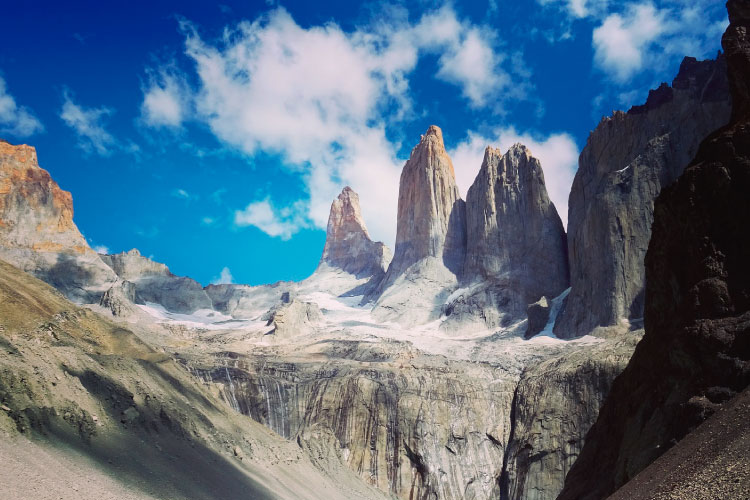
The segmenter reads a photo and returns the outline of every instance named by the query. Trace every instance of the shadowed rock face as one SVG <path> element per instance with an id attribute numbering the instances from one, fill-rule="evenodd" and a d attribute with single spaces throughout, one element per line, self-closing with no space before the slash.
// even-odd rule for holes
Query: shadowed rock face
<path id="1" fill-rule="evenodd" d="M 682 438 L 719 406 L 750 383 L 750 236 L 746 222 L 750 219 L 750 17 L 750 3 L 746 0 L 729 0 L 728 5 L 730 24 L 721 41 L 726 54 L 733 107 L 731 122 L 704 140 L 695 158 L 677 182 L 663 191 L 655 205 L 653 233 L 646 257 L 646 284 L 645 335 L 626 369 L 616 380 L 577 462 L 567 477 L 561 499 L 599 499 L 612 493 Z"/>
<path id="2" fill-rule="evenodd" d="M 555 326 L 555 334 L 565 338 L 587 334 L 596 327 L 618 324 L 622 319 L 639 319 L 643 317 L 644 299 L 644 271 L 643 262 L 651 232 L 653 217 L 653 202 L 662 189 L 674 182 L 694 156 L 702 139 L 728 121 L 731 107 L 726 76 L 726 60 L 720 55 L 717 60 L 699 61 L 686 57 L 671 87 L 665 84 L 650 93 L 646 104 L 632 107 L 627 113 L 619 111 L 604 119 L 591 134 L 581 156 L 569 199 L 568 238 L 571 292 Z"/>
<path id="3" fill-rule="evenodd" d="M 526 304 L 539 300 L 541 296 L 556 297 L 568 286 L 567 246 L 564 228 L 555 208 L 547 194 L 541 164 L 524 145 L 516 144 L 503 156 L 499 150 L 488 147 L 479 173 L 467 194 L 467 251 L 464 276 L 467 281 L 503 278 L 509 281 L 520 297 L 521 313 L 525 312 Z"/>
<path id="4" fill-rule="evenodd" d="M 325 263 L 330 267 L 339 268 L 360 278 L 376 276 L 380 279 L 384 274 L 391 259 L 391 252 L 383 243 L 372 241 L 361 214 L 358 195 L 350 187 L 345 187 L 340 195 L 332 202 L 327 228 L 327 237 L 321 261 L 321 265 Z"/>
<path id="5" fill-rule="evenodd" d="M 79 301 L 97 301 L 101 293 L 117 278 L 89 246 L 73 221 L 73 207 L 71 193 L 60 189 L 47 171 L 39 167 L 35 148 L 25 145 L 13 145 L 0 140 L 0 257 L 18 267 L 33 274 L 58 288 L 70 298 Z"/>

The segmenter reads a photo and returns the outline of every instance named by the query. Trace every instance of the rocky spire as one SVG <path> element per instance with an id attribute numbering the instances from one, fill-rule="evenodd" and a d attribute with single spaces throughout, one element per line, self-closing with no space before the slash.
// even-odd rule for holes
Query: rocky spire
<path id="1" fill-rule="evenodd" d="M 721 40 L 726 53 L 733 104 L 732 121 L 703 140 L 693 161 L 678 180 L 662 192 L 655 204 L 653 232 L 646 256 L 645 334 L 626 369 L 615 381 L 596 422 L 587 435 L 584 447 L 569 473 L 560 500 L 605 498 L 661 455 L 736 394 L 746 389 L 750 381 L 750 236 L 746 221 L 750 220 L 750 83 L 750 0 L 728 0 L 730 24 Z"/>
<path id="2" fill-rule="evenodd" d="M 432 257 L 440 259 L 446 267 L 455 274 L 459 273 L 464 260 L 466 235 L 465 220 L 465 205 L 459 194 L 452 162 L 445 149 L 441 128 L 431 125 L 412 152 L 402 171 L 399 190 L 396 245 L 393 261 L 388 271 L 388 276 L 393 278 L 421 259 Z"/>
<path id="3" fill-rule="evenodd" d="M 391 252 L 383 243 L 372 241 L 362 217 L 357 193 L 347 186 L 332 203 L 327 228 L 326 242 L 320 264 L 341 269 L 360 278 L 378 275 L 382 277 L 391 259 Z"/>
<path id="4" fill-rule="evenodd" d="M 645 272 L 643 262 L 651 232 L 653 217 L 653 202 L 663 187 L 674 182 L 695 154 L 702 139 L 712 131 L 727 123 L 730 113 L 725 57 L 719 56 L 717 60 L 697 61 L 693 58 L 685 58 L 671 87 L 665 84 L 650 92 L 646 104 L 632 107 L 627 113 L 619 111 L 604 119 L 590 135 L 581 156 L 569 199 L 568 238 L 571 291 L 555 325 L 555 334 L 567 338 L 590 333 L 595 327 L 616 325 L 626 320 L 638 324 L 643 316 Z"/>
<path id="5" fill-rule="evenodd" d="M 373 293 L 374 298 L 380 297 L 374 312 L 383 319 L 398 317 L 401 322 L 417 323 L 438 317 L 445 297 L 456 283 L 464 262 L 466 242 L 465 203 L 460 197 L 451 160 L 445 149 L 441 129 L 433 124 L 428 129 L 412 152 L 402 171 L 399 190 L 396 245 L 393 259 L 381 284 Z"/>
<path id="6" fill-rule="evenodd" d="M 524 145 L 515 144 L 503 155 L 499 149 L 487 147 L 481 168 L 467 195 L 466 207 L 467 229 L 467 252 L 464 273 L 466 280 L 503 278 L 509 281 L 521 297 L 522 307 L 545 296 L 552 298 L 560 294 L 568 285 L 567 247 L 565 232 L 560 218 L 547 193 L 541 164 Z"/>

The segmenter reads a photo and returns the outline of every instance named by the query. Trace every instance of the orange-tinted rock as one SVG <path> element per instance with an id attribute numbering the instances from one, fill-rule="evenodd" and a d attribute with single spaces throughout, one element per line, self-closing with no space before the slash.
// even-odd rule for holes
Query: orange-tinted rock
<path id="1" fill-rule="evenodd" d="M 55 252 L 68 251 L 77 253 L 92 252 L 85 240 L 73 222 L 73 206 L 71 193 L 61 190 L 46 170 L 39 167 L 35 148 L 25 145 L 14 146 L 6 142 L 0 142 L 0 236 L 3 246 L 29 248 L 39 251 L 48 251 Z"/>
<path id="2" fill-rule="evenodd" d="M 13 145 L 0 140 L 0 258 L 23 270 L 31 273 L 58 288 L 71 299 L 82 302 L 97 302 L 102 293 L 117 278 L 90 247 L 73 221 L 73 204 L 71 194 L 61 189 L 46 170 L 39 167 L 35 148 L 27 145 Z"/>
<path id="3" fill-rule="evenodd" d="M 331 267 L 341 269 L 360 278 L 383 275 L 390 261 L 391 255 L 390 251 L 382 242 L 375 242 L 371 239 L 361 214 L 358 195 L 349 187 L 345 187 L 340 195 L 332 203 L 328 222 L 326 242 L 320 264 L 326 264 Z"/>

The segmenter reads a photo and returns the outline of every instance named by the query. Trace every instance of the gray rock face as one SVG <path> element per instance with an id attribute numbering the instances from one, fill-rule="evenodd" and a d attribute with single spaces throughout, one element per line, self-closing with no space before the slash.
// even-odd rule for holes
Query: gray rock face
<path id="1" fill-rule="evenodd" d="M 279 339 L 293 337 L 297 335 L 306 333 L 313 327 L 322 320 L 323 317 L 320 310 L 316 304 L 291 298 L 289 292 L 286 292 L 282 295 L 281 302 L 266 313 L 262 318 L 267 321 L 267 325 L 273 328 L 267 333 Z"/>
<path id="2" fill-rule="evenodd" d="M 438 258 L 453 274 L 458 274 L 463 264 L 466 244 L 465 205 L 459 194 L 452 162 L 445 149 L 441 129 L 432 124 L 413 151 L 402 171 L 399 190 L 396 246 L 393 260 L 388 270 L 387 280 L 392 279 L 420 260 L 430 257 Z"/>
<path id="3" fill-rule="evenodd" d="M 727 5 L 730 23 L 722 38 L 722 45 L 726 53 L 733 103 L 731 121 L 703 141 L 694 159 L 677 181 L 662 192 L 655 204 L 653 231 L 645 261 L 646 281 L 645 334 L 627 367 L 615 381 L 578 460 L 567 477 L 561 500 L 593 500 L 609 496 L 682 439 L 729 399 L 750 386 L 750 236 L 746 222 L 750 219 L 750 36 L 750 2 L 746 0 L 728 0 Z M 688 497 L 724 498 L 699 492 L 692 492 Z M 713 438 L 704 447 L 716 449 L 717 443 Z M 727 429 L 735 438 L 739 429 Z M 733 467 L 743 467 L 735 458 Z"/>
<path id="4" fill-rule="evenodd" d="M 396 245 L 393 259 L 384 278 L 373 297 L 377 299 L 374 313 L 385 319 L 395 319 L 408 323 L 424 322 L 440 315 L 446 290 L 454 286 L 463 266 L 466 244 L 465 203 L 461 200 L 452 163 L 445 149 L 441 130 L 433 124 L 414 149 L 401 174 L 399 194 Z M 413 308 L 412 298 L 420 303 Z"/>
<path id="5" fill-rule="evenodd" d="M 643 318 L 644 259 L 651 232 L 654 200 L 663 188 L 675 181 L 695 154 L 702 139 L 715 129 L 727 123 L 731 111 L 724 56 L 719 56 L 716 61 L 699 61 L 686 57 L 671 87 L 665 84 L 650 93 L 646 105 L 633 107 L 626 113 L 618 111 L 603 120 L 591 134 L 581 156 L 569 199 L 568 242 L 572 290 L 555 326 L 555 334 L 565 338 L 586 334 L 598 326 L 614 325 L 624 319 Z"/>
<path id="6" fill-rule="evenodd" d="M 213 309 L 212 302 L 207 293 L 199 283 L 187 277 L 178 277 L 171 273 L 167 266 L 142 256 L 136 248 L 119 254 L 101 255 L 102 260 L 116 272 L 120 279 L 128 281 L 135 285 L 135 303 L 154 303 L 159 304 L 169 311 L 180 313 L 192 313 L 200 309 Z"/>
<path id="7" fill-rule="evenodd" d="M 321 261 L 331 267 L 341 269 L 354 275 L 358 278 L 373 277 L 378 281 L 382 278 L 392 257 L 390 250 L 382 242 L 375 242 L 371 239 L 361 214 L 358 195 L 350 187 L 345 187 L 340 195 L 332 202 L 327 228 L 326 241 Z"/>
<path id="8" fill-rule="evenodd" d="M 73 221 L 73 206 L 71 193 L 60 189 L 47 171 L 39 167 L 35 148 L 25 145 L 13 145 L 0 140 L 0 258 L 23 270 L 31 273 L 57 288 L 72 300 L 79 302 L 97 302 L 102 294 L 117 278 L 89 246 Z"/>
<path id="9" fill-rule="evenodd" d="M 516 288 L 524 305 L 537 300 L 542 296 L 557 297 L 568 285 L 567 247 L 565 232 L 560 218 L 547 193 L 541 164 L 524 145 L 515 144 L 504 155 L 497 149 L 488 147 L 479 173 L 468 191 L 466 204 L 467 224 L 467 248 L 464 280 L 495 280 L 506 277 Z"/>
<path id="10" fill-rule="evenodd" d="M 230 357 L 222 367 L 193 368 L 194 373 L 219 385 L 224 396 L 237 410 L 264 424 L 282 436 L 295 440 L 304 449 L 316 447 L 339 450 L 346 464 L 366 482 L 395 497 L 403 499 L 439 498 L 448 500 L 498 498 L 498 479 L 502 472 L 504 447 L 510 432 L 509 414 L 515 380 L 500 370 L 484 365 L 419 358 L 418 354 L 400 352 L 399 345 L 353 341 L 346 343 L 326 343 L 320 355 L 328 360 L 323 363 L 293 362 L 288 359 Z"/>
<path id="11" fill-rule="evenodd" d="M 530 367 L 523 373 L 515 393 L 513 403 L 513 428 L 507 453 L 505 474 L 501 480 L 503 498 L 518 500 L 554 500 L 562 489 L 565 477 L 583 447 L 586 434 L 595 421 L 614 380 L 625 368 L 643 332 L 639 331 L 626 334 L 593 347 L 561 355 Z"/>
<path id="12" fill-rule="evenodd" d="M 134 311 L 134 307 L 136 291 L 134 284 L 128 281 L 122 280 L 118 280 L 114 285 L 103 294 L 99 304 L 111 311 L 113 316 L 125 316 Z"/>
<path id="13" fill-rule="evenodd" d="M 527 305 L 543 296 L 556 297 L 568 286 L 568 271 L 566 235 L 559 216 L 547 193 L 541 164 L 524 145 L 516 144 L 504 155 L 498 150 L 488 146 L 480 171 L 468 192 L 466 201 L 467 243 L 466 259 L 461 280 L 466 288 L 461 294 L 451 296 L 443 312 L 449 317 L 443 325 L 444 330 L 463 329 L 474 325 L 491 329 L 506 325 L 525 316 Z"/>
<path id="14" fill-rule="evenodd" d="M 550 306 L 547 298 L 543 296 L 539 301 L 528 305 L 527 310 L 528 323 L 524 338 L 528 339 L 536 335 L 542 331 L 548 322 L 550 315 Z"/>
<path id="15" fill-rule="evenodd" d="M 296 284 L 289 282 L 278 282 L 273 284 L 257 286 L 231 284 L 209 285 L 204 289 L 210 299 L 215 310 L 239 319 L 252 319 L 259 318 L 267 312 L 270 304 L 274 303 L 282 294 L 293 292 Z"/>
<path id="16" fill-rule="evenodd" d="M 538 357 L 520 375 L 506 360 L 502 367 L 423 354 L 408 343 L 333 339 L 293 343 L 293 354 L 277 349 L 266 349 L 261 355 L 221 352 L 214 360 L 204 357 L 190 361 L 189 368 L 202 380 L 215 384 L 231 406 L 306 449 L 338 449 L 346 464 L 366 482 L 398 498 L 552 500 L 563 487 L 564 475 L 573 463 L 613 381 L 626 364 L 640 335 L 633 333 L 561 353 Z"/>

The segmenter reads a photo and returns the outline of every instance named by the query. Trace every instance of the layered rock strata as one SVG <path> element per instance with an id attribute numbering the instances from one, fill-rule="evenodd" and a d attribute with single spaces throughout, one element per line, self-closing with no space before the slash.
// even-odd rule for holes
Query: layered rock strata
<path id="1" fill-rule="evenodd" d="M 13 145 L 0 140 L 0 257 L 18 267 L 33 274 L 56 287 L 72 299 L 79 302 L 96 302 L 116 277 L 89 246 L 73 221 L 73 207 L 71 193 L 61 190 L 46 170 L 39 167 L 36 150 L 28 145 Z"/>
<path id="2" fill-rule="evenodd" d="M 644 308 L 644 258 L 650 237 L 653 218 L 653 202 L 662 189 L 674 182 L 694 156 L 702 139 L 729 120 L 730 108 L 725 57 L 719 55 L 718 60 L 699 61 L 686 57 L 671 87 L 665 84 L 650 93 L 646 103 L 603 119 L 591 134 L 581 155 L 569 199 L 568 242 L 570 265 L 571 292 L 555 326 L 555 334 L 567 338 L 588 334 L 596 327 L 614 325 L 624 320 L 641 320 Z"/>
<path id="3" fill-rule="evenodd" d="M 560 499 L 598 499 L 609 495 L 670 448 L 722 404 L 750 384 L 750 237 L 746 222 L 750 216 L 750 100 L 750 3 L 746 0 L 731 0 L 727 2 L 730 24 L 721 41 L 726 54 L 733 105 L 730 123 L 704 140 L 695 158 L 677 182 L 663 191 L 655 205 L 653 232 L 646 257 L 646 285 L 645 334 L 626 370 L 617 378 L 596 422 L 592 428 L 579 458 L 568 475 Z"/>

